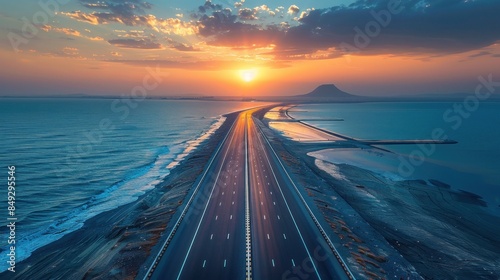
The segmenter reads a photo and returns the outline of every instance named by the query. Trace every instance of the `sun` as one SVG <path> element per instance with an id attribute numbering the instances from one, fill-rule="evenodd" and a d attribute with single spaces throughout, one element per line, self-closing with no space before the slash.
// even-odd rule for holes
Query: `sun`
<path id="1" fill-rule="evenodd" d="M 256 78 L 257 74 L 257 70 L 255 69 L 248 69 L 244 70 L 240 70 L 240 76 L 243 81 L 247 83 L 251 82 Z"/>

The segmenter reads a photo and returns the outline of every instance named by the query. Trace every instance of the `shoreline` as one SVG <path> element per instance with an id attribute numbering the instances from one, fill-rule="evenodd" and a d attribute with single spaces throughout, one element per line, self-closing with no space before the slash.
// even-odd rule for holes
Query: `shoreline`
<path id="1" fill-rule="evenodd" d="M 316 167 L 309 162 L 310 157 L 305 154 L 312 150 L 316 150 L 321 143 L 306 144 L 289 139 L 267 126 L 262 114 L 261 127 L 290 173 L 293 177 L 302 194 L 341 256 L 345 259 L 351 270 L 358 279 L 390 279 L 395 277 L 405 279 L 420 279 L 414 267 L 407 261 L 391 246 L 385 240 L 382 235 L 372 228 L 347 201 L 332 189 L 330 183 Z M 339 147 L 349 147 L 353 144 L 349 141 L 340 141 Z"/>
<path id="2" fill-rule="evenodd" d="M 230 113 L 223 116 L 227 118 L 222 125 L 174 167 L 166 178 L 153 189 L 146 192 L 135 201 L 106 212 L 101 213 L 86 221 L 82 227 L 34 251 L 31 256 L 16 265 L 15 279 L 67 279 L 71 278 L 114 279 L 134 279 L 144 265 L 146 260 L 150 257 L 171 225 L 170 221 L 176 217 L 184 205 L 186 199 L 192 190 L 192 185 L 203 171 L 206 164 L 233 122 L 237 113 Z M 0 273 L 0 277 L 12 277 L 9 271 Z"/>
<path id="3" fill-rule="evenodd" d="M 323 153 L 328 150 L 361 148 L 357 142 L 339 140 L 330 144 L 301 142 L 287 138 L 287 134 L 270 129 L 269 133 L 277 138 L 272 144 L 282 150 L 282 158 L 304 187 L 304 190 L 322 214 L 337 240 L 339 245 L 349 249 L 343 252 L 348 255 L 355 269 L 366 277 L 389 278 L 389 276 L 408 278 L 469 279 L 496 279 L 500 274 L 500 244 L 500 238 L 494 234 L 500 232 L 500 218 L 486 212 L 478 196 L 449 189 L 438 181 L 410 180 L 394 181 L 375 172 L 346 164 L 334 164 L 318 157 L 311 157 L 310 153 Z M 382 245 L 387 248 L 382 255 L 390 262 L 395 262 L 399 258 L 406 270 L 396 267 L 388 268 L 386 263 L 371 263 L 370 255 L 380 249 Z M 385 274 L 378 268 L 383 266 Z M 370 229 L 375 232 L 366 234 Z"/>
<path id="4" fill-rule="evenodd" d="M 427 182 L 419 180 L 392 181 L 372 171 L 345 164 L 335 164 L 309 156 L 310 152 L 339 148 L 357 148 L 351 141 L 342 141 L 336 144 L 314 143 L 302 143 L 291 140 L 270 128 L 263 120 L 265 114 L 277 105 L 263 107 L 254 115 L 273 147 L 296 181 L 301 193 L 334 244 L 358 278 L 386 279 L 395 277 L 405 279 L 451 278 L 462 279 L 495 279 L 500 273 L 500 253 L 500 237 L 494 235 L 500 231 L 500 218 L 486 215 L 479 205 L 473 203 L 474 197 L 466 194 L 458 195 L 438 181 Z M 158 186 L 142 195 L 138 200 L 98 215 L 86 221 L 83 227 L 33 252 L 31 256 L 17 264 L 15 279 L 83 279 L 138 279 L 145 274 L 164 242 L 194 189 L 195 183 L 232 124 L 238 112 L 225 114 L 226 119 L 222 125 L 179 163 Z M 0 277 L 9 277 L 12 272 L 4 271 Z"/>

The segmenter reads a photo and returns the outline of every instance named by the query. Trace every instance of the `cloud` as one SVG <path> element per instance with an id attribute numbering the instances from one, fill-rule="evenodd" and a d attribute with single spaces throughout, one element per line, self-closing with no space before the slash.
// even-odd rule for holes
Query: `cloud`
<path id="1" fill-rule="evenodd" d="M 66 47 L 62 49 L 62 52 L 67 55 L 70 56 L 75 56 L 79 54 L 79 52 L 78 48 L 70 47 Z"/>
<path id="2" fill-rule="evenodd" d="M 354 52 L 360 54 L 387 54 L 404 53 L 409 55 L 416 54 L 445 54 L 465 52 L 482 48 L 491 45 L 500 40 L 500 33 L 498 29 L 500 18 L 497 13 L 500 9 L 500 1 L 482 1 L 444 0 L 438 1 L 418 0 L 395 2 L 391 0 L 358 0 L 353 5 L 332 7 L 325 9 L 309 9 L 303 12 L 295 25 L 265 25 L 261 22 L 253 23 L 238 22 L 239 16 L 212 4 L 205 12 L 198 15 L 199 35 L 207 38 L 208 44 L 233 47 L 259 47 L 274 44 L 274 50 L 268 53 L 278 59 L 301 59 L 321 53 L 321 57 L 335 57 Z M 388 12 L 388 3 L 398 3 L 392 14 Z M 287 11 L 297 14 L 301 11 L 293 4 Z M 346 49 L 346 45 L 354 47 Z"/>
<path id="3" fill-rule="evenodd" d="M 487 51 L 481 51 L 481 52 L 474 54 L 470 55 L 469 58 L 474 58 L 483 56 L 487 56 L 494 55 L 491 52 Z"/>
<path id="4" fill-rule="evenodd" d="M 78 48 L 70 47 L 65 47 L 61 49 L 53 51 L 45 52 L 40 53 L 41 55 L 49 57 L 65 57 L 75 59 L 85 60 L 86 58 L 80 55 L 79 50 Z"/>
<path id="5" fill-rule="evenodd" d="M 257 20 L 258 18 L 256 14 L 257 14 L 257 10 L 253 9 L 245 8 L 238 10 L 239 19 L 244 20 Z"/>
<path id="6" fill-rule="evenodd" d="M 288 14 L 292 15 L 297 14 L 300 10 L 298 6 L 296 5 L 291 5 L 288 9 Z"/>
<path id="7" fill-rule="evenodd" d="M 210 9 L 206 8 L 207 4 L 199 7 L 206 12 L 195 14 L 192 16 L 198 19 L 198 34 L 203 37 L 210 37 L 207 43 L 211 45 L 219 46 L 242 47 L 253 47 L 257 48 L 267 46 L 271 44 L 275 41 L 277 36 L 281 36 L 283 35 L 277 26 L 267 26 L 264 28 L 256 24 L 245 23 L 238 21 L 239 16 L 233 14 L 231 10 L 225 9 L 213 10 L 212 5 Z"/>
<path id="8" fill-rule="evenodd" d="M 197 51 L 193 46 L 181 43 L 174 43 L 173 46 L 173 48 L 179 51 L 188 52 L 193 51 Z"/>
<path id="9" fill-rule="evenodd" d="M 145 34 L 146 33 L 142 30 L 131 30 L 127 31 L 123 30 L 115 30 L 115 33 L 116 31 L 118 37 L 123 38 L 148 38 L 149 36 Z"/>
<path id="10" fill-rule="evenodd" d="M 122 63 L 125 64 L 139 66 L 147 66 L 156 65 L 160 67 L 174 69 L 187 69 L 211 71 L 215 70 L 226 69 L 238 69 L 238 67 L 241 67 L 241 63 L 237 63 L 232 61 L 221 61 L 217 60 L 203 61 L 188 61 L 166 60 L 109 60 L 112 62 Z"/>
<path id="11" fill-rule="evenodd" d="M 463 52 L 488 46 L 500 39 L 500 33 L 497 28 L 500 24 L 500 18 L 494 13 L 500 9 L 500 1 L 442 1 L 434 2 L 419 1 L 401 2 L 400 13 L 390 14 L 387 7 L 389 0 L 372 1 L 368 0 L 361 0 L 349 7 L 337 7 L 311 11 L 300 20 L 301 24 L 290 29 L 281 45 L 282 49 L 288 48 L 317 50 L 332 47 L 340 47 L 344 42 L 358 48 L 361 53 L 390 53 L 401 52 L 412 53 L 427 52 L 450 53 Z M 359 43 L 363 38 L 368 41 L 364 44 L 356 44 L 356 37 Z"/>
<path id="12" fill-rule="evenodd" d="M 136 14 L 142 14 L 148 9 L 152 9 L 152 4 L 144 1 L 134 0 L 123 1 L 121 0 L 108 0 L 102 1 L 82 0 L 78 1 L 84 6 L 91 9 L 97 9 L 106 10 L 115 15 L 126 17 L 132 16 Z"/>
<path id="13" fill-rule="evenodd" d="M 73 29 L 67 28 L 54 28 L 55 31 L 61 32 L 67 35 L 71 35 L 77 37 L 81 37 L 81 33 L 78 31 Z"/>
<path id="14" fill-rule="evenodd" d="M 108 43 L 121 48 L 125 48 L 144 49 L 161 49 L 163 48 L 161 44 L 156 42 L 154 42 L 148 39 L 115 39 L 111 40 L 108 40 Z"/>
<path id="15" fill-rule="evenodd" d="M 77 30 L 69 28 L 61 28 L 55 27 L 48 25 L 43 25 L 39 27 L 41 28 L 40 29 L 46 32 L 52 31 L 65 34 L 66 35 L 70 35 L 75 37 L 79 37 L 88 39 L 92 41 L 101 41 L 105 39 L 103 37 L 97 36 L 92 37 L 83 35 Z M 72 38 L 64 37 L 62 37 L 62 39 L 70 40 L 74 40 Z"/>
<path id="16" fill-rule="evenodd" d="M 262 5 L 255 8 L 257 10 L 267 11 L 270 11 L 270 8 L 266 5 Z"/>
<path id="17" fill-rule="evenodd" d="M 488 50 L 487 50 L 488 48 L 485 49 L 480 51 L 476 53 L 469 55 L 468 58 L 488 57 L 497 58 L 495 57 L 500 57 L 500 54 L 495 53 Z"/>
<path id="18" fill-rule="evenodd" d="M 133 1 L 123 1 L 113 0 L 92 2 L 88 0 L 80 0 L 81 4 L 88 8 L 94 9 L 94 11 L 89 13 L 78 10 L 71 12 L 60 12 L 64 15 L 79 21 L 86 22 L 94 25 L 114 23 L 120 23 L 129 26 L 145 26 L 151 28 L 156 31 L 169 34 L 186 35 L 192 35 L 197 33 L 196 26 L 190 23 L 177 18 L 170 18 L 164 19 L 158 18 L 154 15 L 146 13 L 146 10 L 151 9 L 152 5 L 147 2 L 142 2 L 137 0 Z"/>
<path id="19" fill-rule="evenodd" d="M 80 37 L 82 36 L 80 32 L 76 30 L 69 28 L 62 28 L 54 27 L 50 25 L 43 25 L 39 27 L 41 28 L 40 29 L 46 32 L 53 31 L 61 33 L 68 35 L 71 35 L 76 37 Z"/>
<path id="20" fill-rule="evenodd" d="M 79 11 L 69 12 L 62 12 L 60 13 L 69 17 L 80 21 L 87 22 L 91 24 L 96 25 L 102 23 L 108 23 L 104 17 L 110 16 L 108 15 L 103 15 L 103 18 L 100 17 L 99 14 L 94 13 L 90 14 L 82 12 L 78 10 Z M 115 21 L 117 20 L 113 20 L 111 21 Z"/>
<path id="21" fill-rule="evenodd" d="M 208 0 L 204 3 L 205 4 L 201 6 L 200 5 L 198 9 L 200 13 L 206 13 L 207 11 L 214 10 L 221 10 L 223 9 L 222 5 L 218 4 L 214 4 L 209 0 Z M 243 0 L 242 2 L 244 2 Z"/>
<path id="22" fill-rule="evenodd" d="M 121 63 L 129 65 L 140 66 L 156 66 L 164 68 L 175 69 L 191 69 L 199 71 L 220 71 L 221 69 L 230 70 L 240 70 L 243 64 L 239 61 L 216 60 L 202 61 L 188 61 L 166 60 L 109 60 L 110 62 Z M 270 61 L 270 62 L 255 64 L 251 64 L 247 65 L 247 68 L 262 67 L 266 67 L 275 69 L 289 67 L 290 65 L 283 62 Z"/>
<path id="23" fill-rule="evenodd" d="M 141 16 L 133 15 L 126 15 L 117 14 L 106 12 L 98 12 L 86 13 L 78 10 L 73 12 L 62 12 L 62 14 L 74 19 L 85 22 L 95 25 L 102 24 L 107 24 L 111 22 L 116 22 L 124 24 L 128 26 L 147 25 L 152 15 L 139 15 Z"/>
<path id="24" fill-rule="evenodd" d="M 183 43 L 178 42 L 170 38 L 167 38 L 168 44 L 169 42 L 169 47 L 179 51 L 186 52 L 191 52 L 198 51 L 200 50 L 196 49 L 191 45 L 190 45 Z"/>

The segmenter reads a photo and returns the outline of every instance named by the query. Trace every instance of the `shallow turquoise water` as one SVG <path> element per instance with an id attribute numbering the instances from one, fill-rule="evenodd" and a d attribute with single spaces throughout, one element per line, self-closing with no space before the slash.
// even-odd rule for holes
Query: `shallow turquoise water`
<path id="1" fill-rule="evenodd" d="M 416 164 L 411 163 L 412 172 L 399 172 L 398 167 L 402 164 L 400 159 L 393 161 L 393 173 L 404 178 L 426 179 L 433 178 L 446 182 L 456 189 L 461 189 L 479 194 L 487 200 L 490 207 L 498 208 L 500 204 L 500 131 L 500 102 L 482 102 L 476 110 L 465 110 L 461 113 L 455 111 L 455 103 L 451 102 L 396 102 L 392 103 L 325 104 L 301 105 L 289 113 L 297 119 L 326 118 L 341 118 L 345 120 L 339 122 L 327 121 L 308 121 L 313 125 L 359 139 L 432 139 L 434 131 L 442 131 L 447 138 L 460 142 L 454 145 L 412 145 L 384 146 L 383 148 L 405 156 L 412 155 Z M 424 158 L 425 162 L 421 163 Z"/>

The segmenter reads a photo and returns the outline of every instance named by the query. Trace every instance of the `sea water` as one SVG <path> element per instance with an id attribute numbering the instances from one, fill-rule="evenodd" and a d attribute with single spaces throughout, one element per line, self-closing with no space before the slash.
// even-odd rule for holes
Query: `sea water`
<path id="1" fill-rule="evenodd" d="M 150 189 L 154 188 L 168 175 L 169 171 L 223 122 L 222 114 L 259 105 L 253 102 L 171 101 L 161 100 L 150 100 L 132 103 L 136 106 L 111 99 L 0 99 L 0 146 L 2 150 L 0 157 L 4 187 L 0 195 L 1 219 L 7 220 L 7 166 L 15 166 L 16 188 L 16 261 L 23 260 L 39 247 L 46 245 L 81 227 L 85 221 L 96 215 L 133 201 Z M 8 228 L 3 225 L 0 229 L 0 272 L 7 269 L 7 242 Z"/>
<path id="2" fill-rule="evenodd" d="M 474 110 L 466 110 L 464 106 L 461 113 L 455 107 L 463 102 L 382 102 L 375 103 L 327 104 L 314 104 L 302 105 L 290 110 L 290 115 L 298 119 L 325 119 L 340 118 L 344 121 L 307 121 L 312 125 L 358 139 L 378 140 L 383 139 L 397 140 L 402 139 L 432 139 L 439 135 L 439 139 L 445 138 L 458 141 L 456 145 L 388 145 L 379 147 L 394 153 L 394 156 L 387 157 L 376 151 L 360 150 L 356 152 L 341 150 L 336 154 L 337 160 L 353 165 L 358 162 L 361 167 L 368 167 L 373 171 L 384 173 L 392 178 L 409 179 L 436 179 L 450 185 L 453 189 L 471 192 L 481 196 L 496 213 L 500 207 L 500 102 L 483 102 Z"/>

